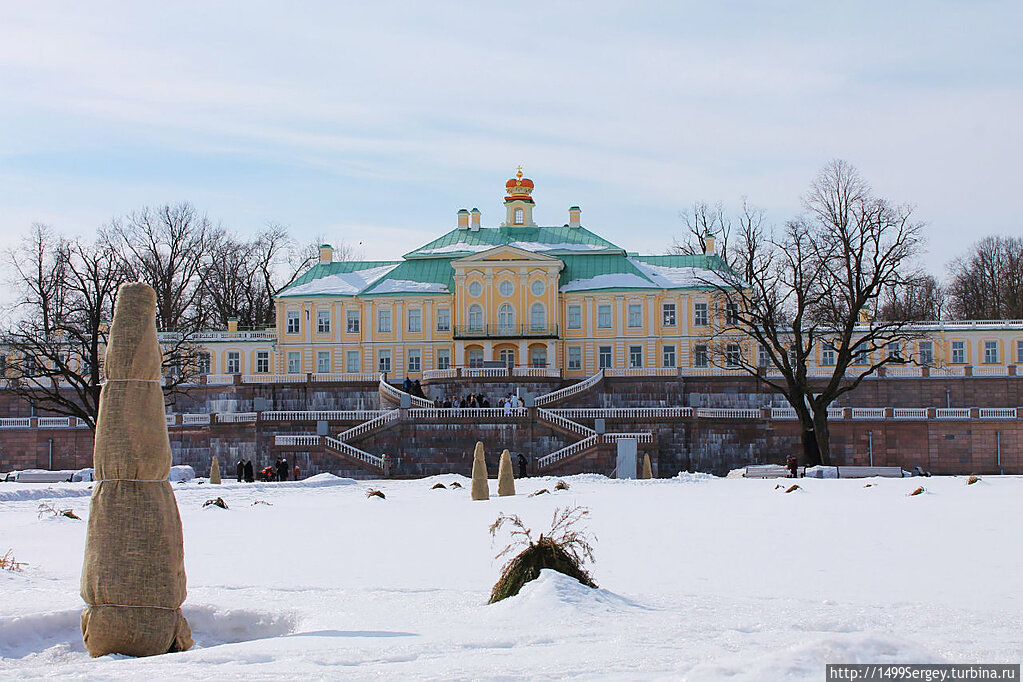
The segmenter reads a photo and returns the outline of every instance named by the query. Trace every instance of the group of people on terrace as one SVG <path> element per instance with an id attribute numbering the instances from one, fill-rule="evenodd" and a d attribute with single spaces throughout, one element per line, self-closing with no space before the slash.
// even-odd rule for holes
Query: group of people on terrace
<path id="1" fill-rule="evenodd" d="M 439 408 L 489 408 L 493 406 L 485 394 L 479 394 L 468 394 L 460 396 L 453 394 L 447 397 L 437 396 L 434 400 L 434 407 Z M 523 407 L 524 403 L 518 395 L 510 392 L 498 399 L 496 407 L 504 409 L 506 413 L 510 414 L 513 408 Z"/>

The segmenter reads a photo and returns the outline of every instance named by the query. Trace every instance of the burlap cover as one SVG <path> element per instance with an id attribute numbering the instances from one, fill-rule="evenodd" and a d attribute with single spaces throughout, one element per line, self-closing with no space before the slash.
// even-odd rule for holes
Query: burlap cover
<path id="1" fill-rule="evenodd" d="M 186 595 L 181 521 L 171 485 L 167 480 L 172 459 L 164 414 L 164 400 L 160 385 L 161 353 L 155 329 L 155 295 L 151 287 L 140 282 L 120 286 L 107 348 L 105 371 L 108 382 L 102 387 L 94 447 L 95 480 L 91 501 L 80 593 L 86 605 L 81 618 L 85 646 L 93 657 L 112 653 L 145 656 L 185 650 L 192 646 L 191 630 L 180 609 Z"/>
<path id="2" fill-rule="evenodd" d="M 499 463 L 498 484 L 498 496 L 510 496 L 515 495 L 515 488 L 512 462 L 509 450 L 506 449 L 502 452 Z"/>
<path id="3" fill-rule="evenodd" d="M 483 442 L 477 442 L 474 452 L 474 457 L 472 469 L 471 500 L 489 500 L 489 486 L 487 478 L 487 470 Z"/>

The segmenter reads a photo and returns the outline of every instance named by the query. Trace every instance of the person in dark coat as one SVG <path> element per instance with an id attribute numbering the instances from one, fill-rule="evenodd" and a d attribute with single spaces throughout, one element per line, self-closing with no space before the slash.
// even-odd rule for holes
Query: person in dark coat
<path id="1" fill-rule="evenodd" d="M 425 397 L 423 391 L 420 380 L 416 379 L 413 384 L 412 389 L 412 394 L 418 397 L 423 398 Z"/>
<path id="2" fill-rule="evenodd" d="M 236 468 L 236 472 L 237 482 L 241 482 L 243 478 L 244 472 L 244 462 L 240 459 L 237 463 Z"/>
<path id="3" fill-rule="evenodd" d="M 403 384 L 404 390 L 407 393 L 411 393 L 412 385 L 410 378 L 406 377 Z"/>
<path id="4" fill-rule="evenodd" d="M 251 460 L 246 460 L 244 464 L 244 475 L 245 481 L 250 483 L 254 482 L 254 468 Z"/>
<path id="5" fill-rule="evenodd" d="M 798 460 L 796 456 L 789 456 L 786 461 L 786 467 L 790 473 L 789 477 L 794 478 L 798 477 Z"/>
<path id="6" fill-rule="evenodd" d="M 288 461 L 283 457 L 279 459 L 277 466 L 277 475 L 278 481 L 286 481 L 288 478 Z"/>
<path id="7" fill-rule="evenodd" d="M 526 478 L 528 466 L 528 462 L 523 453 L 519 453 L 517 458 L 518 470 L 518 478 Z"/>

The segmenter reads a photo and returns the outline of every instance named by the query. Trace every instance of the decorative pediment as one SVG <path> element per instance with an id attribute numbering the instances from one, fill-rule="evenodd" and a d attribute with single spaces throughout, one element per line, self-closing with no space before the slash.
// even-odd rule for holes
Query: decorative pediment
<path id="1" fill-rule="evenodd" d="M 524 264 L 546 266 L 556 265 L 563 266 L 563 262 L 558 258 L 536 253 L 508 245 L 498 245 L 493 248 L 451 261 L 452 266 L 458 269 L 473 266 L 490 265 L 507 265 L 513 262 L 520 265 Z"/>

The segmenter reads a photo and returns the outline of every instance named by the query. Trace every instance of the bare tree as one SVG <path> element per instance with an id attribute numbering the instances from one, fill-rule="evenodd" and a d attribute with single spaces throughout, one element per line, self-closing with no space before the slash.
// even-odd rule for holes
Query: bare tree
<path id="1" fill-rule="evenodd" d="M 932 275 L 922 273 L 902 286 L 888 288 L 882 296 L 877 312 L 877 318 L 884 320 L 896 320 L 927 321 L 942 319 L 945 308 L 945 293 L 940 285 Z"/>
<path id="2" fill-rule="evenodd" d="M 721 202 L 711 205 L 705 202 L 695 202 L 691 209 L 681 212 L 680 217 L 683 223 L 682 235 L 674 238 L 668 252 L 683 255 L 697 255 L 707 253 L 709 245 L 708 238 L 715 238 L 714 249 L 722 257 L 727 258 L 729 253 L 729 242 L 732 228 L 731 221 L 726 215 Z"/>
<path id="3" fill-rule="evenodd" d="M 804 199 L 805 214 L 776 232 L 764 227 L 762 214 L 746 207 L 740 219 L 738 241 L 732 252 L 733 269 L 721 269 L 706 281 L 715 288 L 718 304 L 714 334 L 714 356 L 721 365 L 748 373 L 786 398 L 800 420 L 805 462 L 810 465 L 831 463 L 827 409 L 842 394 L 856 389 L 864 379 L 888 364 L 903 364 L 911 360 L 904 352 L 907 342 L 917 336 L 906 319 L 873 320 L 879 297 L 887 290 L 920 285 L 908 265 L 920 247 L 922 224 L 911 221 L 911 210 L 875 196 L 856 170 L 844 161 L 832 161 L 820 172 Z M 822 376 L 812 376 L 810 366 L 819 348 L 829 353 Z M 751 338 L 755 347 L 741 351 Z"/>
<path id="4" fill-rule="evenodd" d="M 948 288 L 949 312 L 953 319 L 1023 319 L 1023 237 L 989 236 L 974 245 L 968 254 L 955 260 L 949 267 L 950 279 Z"/>
<path id="5" fill-rule="evenodd" d="M 46 226 L 35 225 L 21 246 L 7 254 L 15 275 L 13 284 L 22 296 L 11 315 L 11 323 L 1 332 L 0 341 L 8 352 L 8 389 L 34 407 L 56 414 L 80 418 L 94 429 L 99 403 L 101 371 L 107 321 L 111 319 L 116 291 L 124 276 L 119 257 L 107 244 L 65 240 Z"/>

